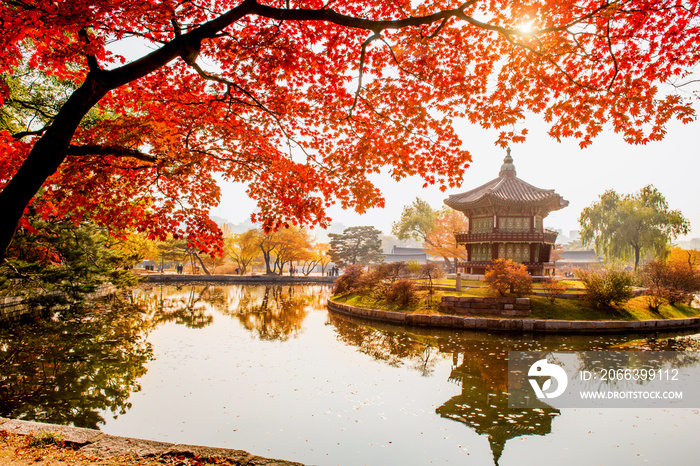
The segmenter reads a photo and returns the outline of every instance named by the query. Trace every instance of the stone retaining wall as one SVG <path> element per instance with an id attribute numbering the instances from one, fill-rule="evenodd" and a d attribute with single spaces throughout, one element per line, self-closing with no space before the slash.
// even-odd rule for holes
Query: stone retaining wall
<path id="1" fill-rule="evenodd" d="M 5 322 L 10 322 L 18 320 L 24 316 L 28 316 L 38 312 L 42 309 L 38 307 L 32 307 L 27 304 L 27 298 L 23 296 L 0 297 L 0 323 Z M 94 293 L 83 294 L 85 299 L 93 299 L 105 296 L 114 293 L 117 288 L 110 284 L 105 284 L 99 286 Z M 63 295 L 61 291 L 52 291 L 42 294 L 46 297 L 55 297 Z"/>
<path id="2" fill-rule="evenodd" d="M 686 329 L 692 329 L 700 327 L 700 317 L 681 319 L 630 321 L 609 320 L 605 321 L 575 321 L 516 318 L 465 317 L 453 315 L 439 315 L 409 314 L 398 312 L 377 310 L 355 307 L 347 304 L 337 303 L 329 300 L 327 306 L 330 311 L 357 317 L 397 324 L 482 331 L 500 331 L 546 333 L 583 333 L 587 334 L 606 333 L 619 333 L 632 332 L 636 333 L 668 331 Z"/>
<path id="3" fill-rule="evenodd" d="M 4 298 L 0 298 L 0 322 L 7 321 L 14 321 L 31 312 L 28 306 L 24 302 L 24 297 L 6 297 Z"/>
<path id="4" fill-rule="evenodd" d="M 450 296 L 443 296 L 439 307 L 439 311 L 445 313 L 463 315 L 485 314 L 490 315 L 508 317 L 525 317 L 529 316 L 531 311 L 529 298 L 495 297 Z"/>
<path id="5" fill-rule="evenodd" d="M 338 277 L 315 276 L 264 275 L 198 275 L 176 274 L 154 274 L 152 275 L 147 275 L 143 283 L 165 283 L 188 282 L 225 283 L 238 284 L 333 284 Z"/>

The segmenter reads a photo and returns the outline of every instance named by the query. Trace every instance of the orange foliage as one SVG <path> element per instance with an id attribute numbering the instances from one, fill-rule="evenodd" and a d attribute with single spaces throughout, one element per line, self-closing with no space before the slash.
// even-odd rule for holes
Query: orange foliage
<path id="1" fill-rule="evenodd" d="M 696 269 L 700 268 L 700 250 L 688 250 L 676 247 L 671 250 L 671 251 L 667 259 L 668 265 L 685 265 L 690 267 Z"/>
<path id="2" fill-rule="evenodd" d="M 484 280 L 492 291 L 497 292 L 500 296 L 504 296 L 507 291 L 521 295 L 525 294 L 530 292 L 531 288 L 532 279 L 525 266 L 510 259 L 500 259 L 493 260 L 485 272 Z"/>
<path id="3" fill-rule="evenodd" d="M 20 68 L 57 76 L 71 85 L 55 93 L 57 108 L 13 125 L 22 129 L 0 131 L 0 253 L 4 254 L 25 209 L 31 202 L 44 217 L 90 217 L 113 229 L 135 228 L 157 238 L 188 236 L 191 246 L 219 250 L 222 236 L 207 214 L 219 201 L 218 178 L 245 183 L 259 210 L 253 217 L 268 231 L 289 224 L 329 225 L 326 209 L 336 203 L 362 212 L 385 203 L 369 176 L 385 168 L 396 179 L 417 175 L 444 189 L 458 186 L 471 159 L 451 123 L 457 118 L 500 131 L 499 145 L 523 141 L 527 132 L 510 129 L 532 112 L 542 114 L 554 138 L 575 137 L 586 147 L 606 124 L 632 144 L 661 139 L 670 118 L 688 122 L 695 117 L 689 96 L 659 92 L 659 83 L 678 82 L 698 60 L 698 0 L 626 0 L 622 2 L 538 0 L 396 2 L 387 0 L 285 1 L 236 0 L 171 2 L 153 0 L 0 1 L 0 75 L 10 76 Z M 149 48 L 140 59 L 125 60 L 126 41 L 140 41 Z M 3 77 L 0 81 L 0 105 L 11 106 L 18 101 Z M 80 123 L 89 112 L 105 116 Z M 520 31 L 525 17 L 532 28 Z"/>
<path id="4" fill-rule="evenodd" d="M 447 261 L 452 258 L 467 259 L 467 252 L 464 246 L 459 246 L 456 242 L 454 234 L 456 232 L 468 230 L 468 221 L 464 214 L 454 210 L 451 209 L 442 211 L 436 222 L 433 230 L 428 234 L 424 243 L 423 247 L 427 254 L 442 257 Z"/>

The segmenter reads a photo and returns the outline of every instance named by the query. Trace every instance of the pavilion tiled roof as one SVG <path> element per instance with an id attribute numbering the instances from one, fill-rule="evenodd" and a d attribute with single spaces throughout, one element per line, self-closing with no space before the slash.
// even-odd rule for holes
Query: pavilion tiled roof
<path id="1" fill-rule="evenodd" d="M 498 177 L 478 187 L 466 192 L 449 196 L 449 198 L 444 200 L 445 204 L 457 210 L 463 210 L 478 207 L 484 205 L 507 205 L 511 204 L 541 206 L 547 206 L 549 211 L 557 210 L 566 207 L 569 203 L 551 189 L 542 189 L 534 186 L 518 178 L 509 149 Z"/>

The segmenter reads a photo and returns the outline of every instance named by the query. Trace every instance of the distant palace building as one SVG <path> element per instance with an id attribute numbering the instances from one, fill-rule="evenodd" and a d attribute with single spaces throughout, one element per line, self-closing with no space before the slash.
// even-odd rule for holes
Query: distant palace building
<path id="1" fill-rule="evenodd" d="M 424 249 L 421 248 L 405 247 L 393 245 L 390 253 L 384 253 L 384 263 L 415 261 L 420 264 L 424 264 L 428 262 L 428 256 Z"/>
<path id="2" fill-rule="evenodd" d="M 553 190 L 540 189 L 529 184 L 516 177 L 516 172 L 509 148 L 498 177 L 481 186 L 461 194 L 451 195 L 443 202 L 448 206 L 465 214 L 468 219 L 469 231 L 455 233 L 457 244 L 466 246 L 467 254 L 467 262 L 457 262 L 457 270 L 474 274 L 483 274 L 493 259 L 506 258 L 525 264 L 531 274 L 535 276 L 554 274 L 554 265 L 550 258 L 558 232 L 543 229 L 543 220 L 549 213 L 566 207 L 569 203 Z"/>

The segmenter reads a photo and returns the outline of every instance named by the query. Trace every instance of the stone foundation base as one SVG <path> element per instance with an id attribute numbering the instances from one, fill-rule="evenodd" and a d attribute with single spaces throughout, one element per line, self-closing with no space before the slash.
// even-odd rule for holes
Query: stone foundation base
<path id="1" fill-rule="evenodd" d="M 495 297 L 443 296 L 438 310 L 443 313 L 459 315 L 487 315 L 507 317 L 525 317 L 529 316 L 531 311 L 529 298 Z"/>

